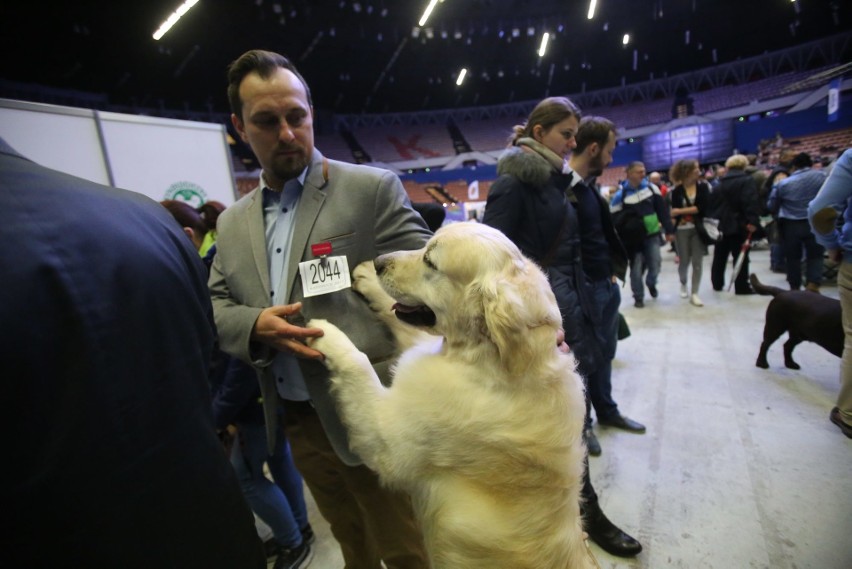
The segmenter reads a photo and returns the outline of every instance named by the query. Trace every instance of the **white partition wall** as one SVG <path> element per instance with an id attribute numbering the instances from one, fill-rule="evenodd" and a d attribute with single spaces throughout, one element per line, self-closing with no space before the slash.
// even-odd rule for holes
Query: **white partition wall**
<path id="1" fill-rule="evenodd" d="M 115 186 L 135 190 L 157 200 L 174 198 L 189 202 L 195 207 L 208 200 L 217 200 L 228 206 L 234 201 L 235 192 L 230 155 L 223 125 L 104 112 L 98 112 L 105 151 Z"/>
<path id="2" fill-rule="evenodd" d="M 74 108 L 0 99 L 0 135 L 19 153 L 44 166 L 96 182 L 110 185 L 108 168 L 103 155 L 94 111 Z"/>
<path id="3" fill-rule="evenodd" d="M 236 192 L 229 149 L 224 125 L 89 110 L 0 99 L 0 135 L 21 154 L 45 166 L 97 182 L 142 193 L 157 201 L 165 199 L 180 199 L 196 206 L 208 200 L 217 200 L 228 206 L 235 200 Z"/>

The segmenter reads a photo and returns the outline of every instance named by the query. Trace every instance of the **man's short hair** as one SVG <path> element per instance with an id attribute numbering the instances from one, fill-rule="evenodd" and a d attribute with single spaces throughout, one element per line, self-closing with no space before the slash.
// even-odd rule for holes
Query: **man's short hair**
<path id="1" fill-rule="evenodd" d="M 617 134 L 615 124 L 611 121 L 603 117 L 597 116 L 586 116 L 580 120 L 577 134 L 575 139 L 577 144 L 572 153 L 579 155 L 592 143 L 597 143 L 602 147 L 608 143 L 610 132 Z"/>
<path id="2" fill-rule="evenodd" d="M 628 172 L 638 167 L 645 167 L 644 163 L 641 161 L 632 161 L 626 165 L 626 171 Z"/>
<path id="3" fill-rule="evenodd" d="M 238 118 L 242 119 L 242 102 L 239 95 L 239 87 L 246 76 L 256 72 L 262 79 L 267 79 L 279 68 L 287 69 L 297 76 L 305 88 L 308 104 L 313 107 L 310 89 L 307 83 L 291 61 L 284 56 L 274 52 L 262 50 L 251 50 L 241 55 L 228 66 L 227 73 L 228 84 L 227 93 L 231 110 Z"/>
<path id="4" fill-rule="evenodd" d="M 804 152 L 800 152 L 793 158 L 791 166 L 794 168 L 799 169 L 809 168 L 809 167 L 813 166 L 813 161 L 811 157 L 808 153 Z"/>

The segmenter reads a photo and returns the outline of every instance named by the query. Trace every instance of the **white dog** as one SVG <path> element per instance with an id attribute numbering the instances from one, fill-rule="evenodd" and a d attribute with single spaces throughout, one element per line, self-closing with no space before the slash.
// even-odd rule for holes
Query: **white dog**
<path id="1" fill-rule="evenodd" d="M 555 340 L 561 317 L 545 275 L 499 231 L 477 223 L 455 223 L 439 230 L 423 250 L 382 255 L 374 262 L 382 286 L 395 300 L 396 317 L 441 337 L 418 343 L 404 352 L 395 368 L 392 387 L 383 387 L 366 357 L 338 328 L 323 320 L 311 320 L 307 326 L 322 328 L 326 334 L 310 343 L 324 354 L 342 416 L 350 432 L 352 447 L 386 484 L 406 490 L 412 497 L 434 569 L 545 569 L 590 568 L 598 566 L 584 539 L 578 501 L 585 449 L 581 436 L 585 408 L 582 382 L 574 371 L 575 361 L 557 349 Z M 356 286 L 367 296 L 388 298 L 371 288 L 367 274 L 355 274 Z"/>

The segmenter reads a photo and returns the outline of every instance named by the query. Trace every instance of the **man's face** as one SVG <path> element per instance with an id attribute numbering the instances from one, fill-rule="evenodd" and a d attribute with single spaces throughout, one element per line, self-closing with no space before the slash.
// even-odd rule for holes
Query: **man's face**
<path id="1" fill-rule="evenodd" d="M 578 118 L 571 116 L 556 124 L 546 131 L 538 124 L 533 131 L 533 135 L 536 140 L 564 159 L 569 155 L 572 149 L 576 147 L 576 141 L 575 137 L 579 126 Z"/>
<path id="2" fill-rule="evenodd" d="M 616 145 L 616 134 L 610 131 L 607 143 L 602 147 L 595 142 L 589 146 L 591 153 L 589 174 L 593 176 L 599 176 L 603 171 L 613 160 L 612 154 Z"/>
<path id="3" fill-rule="evenodd" d="M 312 122 L 312 109 L 308 103 L 305 87 L 296 75 L 287 69 L 279 68 L 265 80 L 256 73 L 246 75 L 239 87 L 239 95 L 243 104 L 241 117 L 232 114 L 232 123 L 244 141 L 250 145 L 263 169 L 266 182 L 276 189 L 280 189 L 286 181 L 298 176 L 311 161 L 314 144 Z"/>
<path id="4" fill-rule="evenodd" d="M 645 177 L 646 173 L 645 165 L 639 164 L 627 170 L 627 179 L 631 186 L 637 189 Z"/>

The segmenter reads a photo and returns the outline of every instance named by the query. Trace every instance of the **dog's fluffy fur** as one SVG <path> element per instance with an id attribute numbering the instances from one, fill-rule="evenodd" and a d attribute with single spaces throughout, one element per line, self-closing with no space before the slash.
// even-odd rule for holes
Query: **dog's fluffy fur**
<path id="1" fill-rule="evenodd" d="M 767 307 L 763 337 L 756 363 L 757 367 L 768 369 L 767 352 L 772 343 L 785 332 L 789 334 L 783 348 L 785 367 L 792 369 L 801 369 L 793 359 L 792 354 L 795 347 L 804 340 L 816 343 L 834 355 L 841 357 L 845 338 L 842 323 L 841 306 L 839 301 L 810 291 L 793 291 L 763 285 L 753 273 L 749 278 L 755 291 L 763 295 L 770 295 L 774 297 Z"/>
<path id="2" fill-rule="evenodd" d="M 554 344 L 561 317 L 545 275 L 497 230 L 475 223 L 456 223 L 440 229 L 422 250 L 384 255 L 374 262 L 383 288 L 396 300 L 396 316 L 439 337 L 418 342 L 400 356 L 390 389 L 383 387 L 368 360 L 339 329 L 326 321 L 314 320 L 307 325 L 324 329 L 325 335 L 310 342 L 324 354 L 344 422 L 350 430 L 352 447 L 386 484 L 406 490 L 412 497 L 434 569 L 547 569 L 588 568 L 597 566 L 584 540 L 578 504 L 585 448 L 582 441 L 584 399 L 581 379 L 575 374 L 573 357 L 560 353 Z M 374 301 L 374 308 L 389 319 L 387 296 L 377 290 L 363 267 L 355 276 L 355 289 Z"/>

